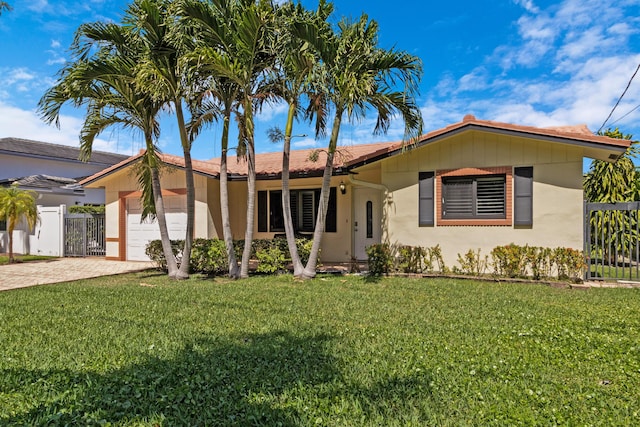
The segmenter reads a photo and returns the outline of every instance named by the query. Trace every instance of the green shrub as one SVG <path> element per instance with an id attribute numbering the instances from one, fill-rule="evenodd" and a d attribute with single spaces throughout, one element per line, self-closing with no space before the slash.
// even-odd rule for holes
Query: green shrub
<path id="1" fill-rule="evenodd" d="M 527 257 L 526 256 L 528 251 L 527 246 L 522 247 L 514 244 L 510 244 L 508 245 L 495 247 L 491 253 L 495 275 L 513 278 L 526 276 L 527 262 Z"/>
<path id="2" fill-rule="evenodd" d="M 552 276 L 552 267 L 553 263 L 552 256 L 553 250 L 548 248 L 536 247 L 529 247 L 526 256 L 526 260 L 529 271 L 535 281 L 550 277 Z"/>
<path id="3" fill-rule="evenodd" d="M 427 251 L 422 246 L 400 246 L 397 250 L 397 256 L 395 258 L 396 263 L 395 270 L 406 273 L 419 273 L 423 272 L 423 266 Z"/>
<path id="4" fill-rule="evenodd" d="M 487 254 L 483 259 L 480 254 L 481 250 L 474 251 L 470 249 L 465 255 L 457 254 L 459 266 L 461 267 L 454 267 L 454 272 L 463 274 L 479 276 L 485 273 L 489 263 Z"/>
<path id="5" fill-rule="evenodd" d="M 388 273 L 393 266 L 393 260 L 391 248 L 388 244 L 380 243 L 382 244 L 374 244 L 366 248 L 368 259 L 369 275 L 378 276 Z"/>
<path id="6" fill-rule="evenodd" d="M 434 272 L 437 265 L 437 271 L 443 274 L 449 273 L 449 269 L 445 265 L 440 246 L 439 244 L 433 247 L 427 248 L 427 253 L 425 257 L 425 264 L 427 272 Z"/>
<path id="7" fill-rule="evenodd" d="M 583 252 L 581 251 L 569 248 L 555 248 L 553 252 L 552 256 L 557 269 L 557 275 L 559 279 L 582 280 L 584 269 L 586 266 Z"/>
<path id="8" fill-rule="evenodd" d="M 303 265 L 306 265 L 310 255 L 313 243 L 312 239 L 301 237 L 303 238 L 296 238 L 296 245 L 298 252 L 300 258 Z M 320 258 L 321 250 L 319 250 L 318 255 L 318 260 L 317 264 L 320 265 Z M 287 248 L 287 254 L 288 252 L 288 246 Z"/>
<path id="9" fill-rule="evenodd" d="M 390 249 L 392 255 L 393 265 L 393 270 L 405 273 L 432 273 L 435 271 L 442 273 L 448 272 L 448 268 L 445 265 L 442 255 L 440 246 L 428 247 L 402 245 L 398 246 L 391 246 Z"/>
<path id="10" fill-rule="evenodd" d="M 73 205 L 68 207 L 68 212 L 71 214 L 105 214 L 105 205 L 93 206 L 95 205 Z"/>
<path id="11" fill-rule="evenodd" d="M 495 274 L 507 277 L 531 277 L 538 280 L 554 276 L 553 272 L 555 266 L 555 276 L 559 279 L 581 280 L 585 265 L 583 251 L 567 248 L 557 248 L 553 249 L 540 247 L 520 246 L 511 244 L 509 245 L 496 247 L 491 252 Z"/>
<path id="12" fill-rule="evenodd" d="M 211 275 L 228 273 L 228 258 L 224 240 L 218 239 L 194 239 L 190 261 L 190 267 L 191 271 Z"/>
<path id="13" fill-rule="evenodd" d="M 155 265 L 159 269 L 166 272 L 167 270 L 167 265 L 162 246 L 161 240 L 153 240 L 147 244 L 145 251 L 146 254 Z M 172 251 L 179 265 L 181 259 L 181 255 L 184 245 L 184 240 L 171 240 L 171 245 Z"/>
<path id="14" fill-rule="evenodd" d="M 258 261 L 257 272 L 271 274 L 285 270 L 285 253 L 276 242 L 270 246 L 256 251 L 256 257 Z"/>

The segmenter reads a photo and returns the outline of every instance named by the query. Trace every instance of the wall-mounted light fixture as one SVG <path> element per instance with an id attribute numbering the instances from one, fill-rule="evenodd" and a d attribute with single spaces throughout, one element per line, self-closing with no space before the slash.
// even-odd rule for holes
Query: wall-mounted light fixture
<path id="1" fill-rule="evenodd" d="M 342 195 L 346 194 L 346 186 L 344 182 L 342 180 L 339 185 L 339 189 Z"/>

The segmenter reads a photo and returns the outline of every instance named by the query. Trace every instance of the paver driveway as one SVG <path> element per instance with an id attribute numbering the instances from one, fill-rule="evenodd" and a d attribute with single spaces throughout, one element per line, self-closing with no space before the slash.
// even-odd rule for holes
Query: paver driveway
<path id="1" fill-rule="evenodd" d="M 43 284 L 49 284 L 124 273 L 145 270 L 153 267 L 152 262 L 114 261 L 109 261 L 102 258 L 58 258 L 52 260 L 4 265 L 0 266 L 0 291 L 14 289 Z"/>

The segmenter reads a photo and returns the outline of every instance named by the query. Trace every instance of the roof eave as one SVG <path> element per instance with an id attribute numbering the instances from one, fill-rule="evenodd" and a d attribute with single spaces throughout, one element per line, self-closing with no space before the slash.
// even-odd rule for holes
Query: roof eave
<path id="1" fill-rule="evenodd" d="M 506 129 L 487 125 L 480 123 L 466 123 L 462 122 L 434 135 L 425 134 L 416 144 L 401 146 L 364 159 L 357 159 L 348 165 L 348 169 L 353 169 L 397 155 L 405 151 L 421 147 L 463 133 L 476 130 L 476 131 L 489 132 L 504 135 L 521 137 L 557 143 L 561 143 L 579 146 L 589 149 L 593 149 L 618 153 L 618 156 L 624 153 L 632 141 L 622 140 L 620 145 L 606 144 L 595 141 L 590 141 L 577 135 L 555 136 L 531 131 L 512 129 Z M 609 161 L 614 161 L 618 158 L 609 157 Z"/>

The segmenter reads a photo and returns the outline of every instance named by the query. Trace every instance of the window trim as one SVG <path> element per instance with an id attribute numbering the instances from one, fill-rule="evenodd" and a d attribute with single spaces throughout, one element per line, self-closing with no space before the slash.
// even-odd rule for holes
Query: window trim
<path id="1" fill-rule="evenodd" d="M 513 202 L 512 198 L 513 184 L 513 167 L 462 168 L 436 171 L 436 215 L 438 225 L 447 226 L 512 226 L 512 212 Z M 443 180 L 452 177 L 463 177 L 476 178 L 489 175 L 505 175 L 505 214 L 504 218 L 476 218 L 454 219 L 443 217 Z"/>

